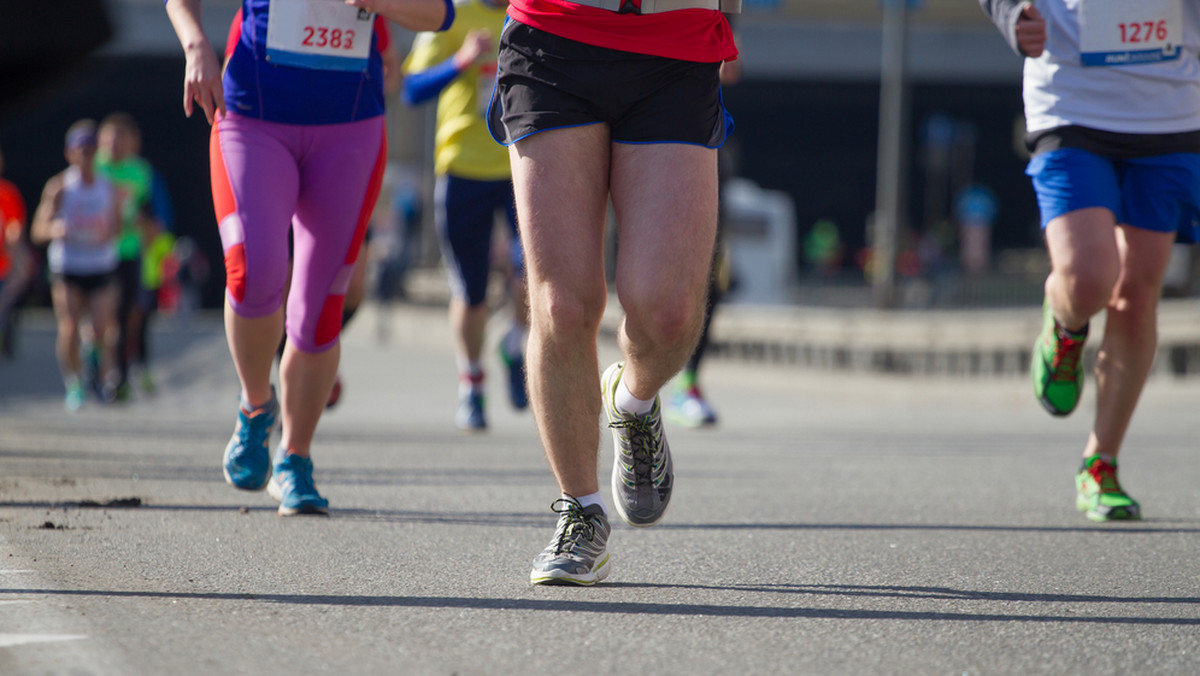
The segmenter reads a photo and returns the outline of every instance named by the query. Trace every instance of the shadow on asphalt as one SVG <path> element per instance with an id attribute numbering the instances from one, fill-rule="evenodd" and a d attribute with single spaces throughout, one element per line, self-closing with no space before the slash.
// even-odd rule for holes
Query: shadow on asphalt
<path id="1" fill-rule="evenodd" d="M 1145 520 L 1139 523 L 1067 526 L 946 524 L 778 523 L 700 524 L 659 524 L 655 530 L 715 530 L 902 531 L 1085 533 L 1123 535 L 1200 534 L 1200 525 L 1148 525 L 1153 524 L 1187 524 L 1193 521 Z M 332 507 L 329 517 L 335 519 L 415 524 L 441 524 L 497 527 L 546 528 L 550 519 L 542 512 L 452 512 Z M 84 509 L 114 509 L 165 512 L 228 512 L 232 513 L 267 512 L 273 513 L 277 510 L 271 505 L 248 506 L 241 503 L 211 504 L 168 504 L 154 503 L 141 498 L 122 498 L 141 500 L 136 506 L 109 505 L 106 499 L 85 499 L 77 501 L 22 501 L 0 502 L 0 509 L 57 510 Z M 621 524 L 613 524 L 619 529 L 624 528 Z"/>
<path id="2" fill-rule="evenodd" d="M 65 597 L 140 598 L 210 601 L 248 601 L 315 606 L 371 607 L 576 612 L 628 615 L 692 616 L 810 619 L 935 621 L 1193 626 L 1200 625 L 1200 617 L 1149 617 L 1064 614 L 1034 614 L 898 611 L 885 610 L 789 607 L 765 605 L 740 605 L 627 602 L 618 601 L 451 597 L 447 596 L 325 595 L 132 591 L 123 590 L 71 590 L 2 588 L 0 595 L 40 595 Z M 1040 603 L 1063 602 L 1110 603 L 1166 603 L 1197 604 L 1200 600 L 1193 597 L 1122 597 L 1069 595 L 1011 594 L 935 588 L 938 597 L 989 602 L 1014 600 Z M 819 593 L 856 597 L 856 590 L 874 590 L 900 598 L 909 596 L 908 591 L 927 588 L 865 587 L 848 587 L 841 591 L 836 587 L 814 587 Z M 669 588 L 673 585 L 607 583 L 585 593 L 594 595 L 638 588 Z M 700 590 L 779 593 L 769 586 L 736 585 L 732 586 L 693 587 Z M 795 586 L 795 593 L 809 593 L 804 586 Z"/>

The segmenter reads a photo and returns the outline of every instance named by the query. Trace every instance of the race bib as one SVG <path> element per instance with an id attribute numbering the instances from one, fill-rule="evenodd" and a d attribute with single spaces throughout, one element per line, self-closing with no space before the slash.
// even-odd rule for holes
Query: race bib
<path id="1" fill-rule="evenodd" d="M 271 0 L 269 8 L 266 53 L 267 60 L 276 65 L 325 70 L 364 71 L 368 68 L 374 17 L 372 13 L 346 5 L 340 0 Z"/>
<path id="2" fill-rule="evenodd" d="M 1081 58 L 1083 66 L 1108 66 L 1153 63 L 1176 59 L 1180 56 L 1183 26 L 1182 15 L 1182 0 L 1080 0 L 1079 9 Z"/>

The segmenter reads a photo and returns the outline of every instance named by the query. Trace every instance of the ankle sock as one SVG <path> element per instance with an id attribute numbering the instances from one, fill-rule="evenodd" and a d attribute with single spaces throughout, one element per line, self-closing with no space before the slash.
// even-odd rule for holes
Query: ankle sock
<path id="1" fill-rule="evenodd" d="M 637 416 L 643 416 L 649 413 L 653 407 L 654 399 L 646 400 L 639 399 L 632 394 L 626 386 L 623 377 L 618 383 L 614 397 L 616 407 L 620 412 Z"/>
<path id="2" fill-rule="evenodd" d="M 601 492 L 596 492 L 582 496 L 571 496 L 562 492 L 562 499 L 567 500 L 576 500 L 582 507 L 586 508 L 591 505 L 599 504 L 607 519 L 608 513 Z"/>

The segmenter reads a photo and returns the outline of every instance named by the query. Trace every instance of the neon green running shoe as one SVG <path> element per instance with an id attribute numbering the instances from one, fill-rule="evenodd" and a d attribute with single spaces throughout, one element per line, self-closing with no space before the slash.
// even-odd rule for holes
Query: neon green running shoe
<path id="1" fill-rule="evenodd" d="M 1076 477 L 1077 497 L 1076 505 L 1078 510 L 1084 512 L 1089 520 L 1097 522 L 1116 520 L 1140 520 L 1141 516 L 1139 503 L 1124 492 L 1118 483 L 1116 463 L 1107 461 L 1097 454 L 1085 459 Z"/>
<path id="2" fill-rule="evenodd" d="M 1054 416 L 1066 416 L 1074 410 L 1079 402 L 1084 380 L 1082 365 L 1083 348 L 1087 335 L 1087 325 L 1078 332 L 1071 332 L 1059 326 L 1053 316 L 1048 303 L 1044 303 L 1044 319 L 1043 328 L 1033 348 L 1031 375 L 1035 395 L 1044 408 Z"/>

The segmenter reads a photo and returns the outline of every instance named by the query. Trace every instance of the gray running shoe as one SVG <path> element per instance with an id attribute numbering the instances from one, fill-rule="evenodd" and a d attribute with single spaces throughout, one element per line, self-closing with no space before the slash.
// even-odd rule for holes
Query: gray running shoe
<path id="1" fill-rule="evenodd" d="M 560 514 L 554 537 L 548 546 L 535 558 L 530 576 L 531 584 L 562 585 L 592 585 L 608 576 L 610 557 L 606 550 L 606 543 L 611 531 L 611 527 L 600 505 L 590 505 L 584 509 L 577 500 L 561 498 L 551 504 L 551 509 Z"/>
<path id="2" fill-rule="evenodd" d="M 618 411 L 615 402 L 615 393 L 623 372 L 624 362 L 617 362 L 605 370 L 602 381 L 604 407 L 613 433 L 615 454 L 612 478 L 613 499 L 618 515 L 628 524 L 635 527 L 649 527 L 661 520 L 669 503 L 673 486 L 673 466 L 662 423 L 660 399 L 656 396 L 651 412 L 644 416 L 628 415 Z"/>

